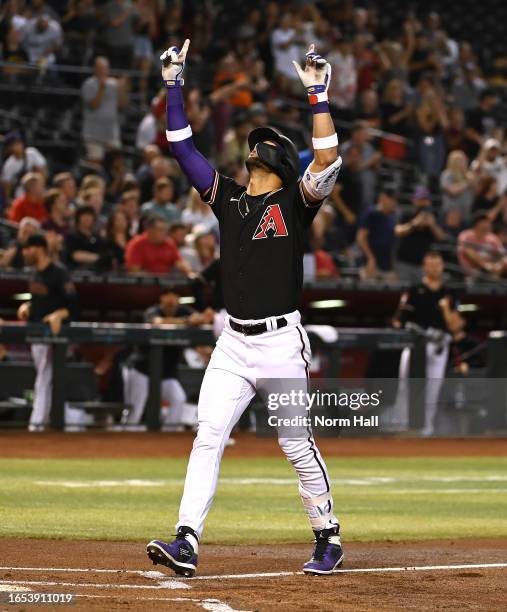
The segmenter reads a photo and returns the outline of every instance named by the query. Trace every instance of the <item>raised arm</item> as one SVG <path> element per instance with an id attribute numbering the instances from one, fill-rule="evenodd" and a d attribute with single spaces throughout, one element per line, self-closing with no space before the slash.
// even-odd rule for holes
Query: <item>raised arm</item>
<path id="1" fill-rule="evenodd" d="M 167 89 L 166 106 L 166 116 L 167 124 L 166 137 L 170 144 L 173 154 L 192 185 L 202 196 L 213 186 L 215 170 L 211 165 L 199 152 L 194 146 L 191 129 L 184 108 L 182 90 L 184 82 L 182 76 L 185 64 L 185 60 L 190 42 L 187 38 L 180 52 L 176 47 L 172 47 L 165 51 L 160 58 L 162 62 L 162 75 Z"/>
<path id="2" fill-rule="evenodd" d="M 304 69 L 296 62 L 292 62 L 307 92 L 313 115 L 313 136 L 312 141 L 314 152 L 314 158 L 305 173 L 302 180 L 302 187 L 305 198 L 311 205 L 319 203 L 332 192 L 342 161 L 338 154 L 338 139 L 329 110 L 328 95 L 328 90 L 331 73 L 331 66 L 326 60 L 315 52 L 313 43 L 308 50 Z"/>

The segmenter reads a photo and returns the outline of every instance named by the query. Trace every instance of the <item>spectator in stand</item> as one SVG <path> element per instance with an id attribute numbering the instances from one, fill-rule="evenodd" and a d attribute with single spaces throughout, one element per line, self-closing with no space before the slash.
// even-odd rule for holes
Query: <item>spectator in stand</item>
<path id="1" fill-rule="evenodd" d="M 432 186 L 434 181 L 438 180 L 445 161 L 445 145 L 444 132 L 448 127 L 448 118 L 443 100 L 435 88 L 428 88 L 424 93 L 419 106 L 416 111 L 416 125 L 417 129 L 416 138 L 417 154 L 419 165 L 422 171 L 431 182 Z"/>
<path id="2" fill-rule="evenodd" d="M 397 205 L 396 192 L 392 187 L 384 187 L 380 192 L 377 206 L 369 208 L 360 218 L 357 236 L 357 242 L 366 259 L 366 265 L 361 271 L 362 279 L 387 280 L 395 279 L 395 273 L 393 268 L 394 260 L 395 236 L 395 221 L 394 214 Z"/>
<path id="3" fill-rule="evenodd" d="M 186 206 L 182 213 L 181 221 L 191 228 L 194 226 L 198 226 L 204 231 L 212 231 L 218 234 L 218 221 L 211 207 L 202 200 L 198 192 L 192 187 L 186 199 Z"/>
<path id="4" fill-rule="evenodd" d="M 72 216 L 72 211 L 68 208 L 67 199 L 63 191 L 59 189 L 54 188 L 47 191 L 44 195 L 44 205 L 47 211 L 48 217 L 42 224 L 42 229 L 46 232 L 50 231 L 63 236 L 69 233 L 70 229 L 69 221 Z"/>
<path id="5" fill-rule="evenodd" d="M 353 56 L 351 41 L 343 36 L 340 32 L 336 32 L 334 41 L 333 50 L 327 55 L 327 59 L 332 69 L 329 90 L 329 98 L 332 105 L 339 109 L 352 109 L 354 105 L 357 88 L 357 74 L 354 55 Z"/>
<path id="6" fill-rule="evenodd" d="M 169 273 L 176 269 L 189 276 L 192 271 L 189 265 L 182 259 L 174 241 L 168 237 L 169 224 L 161 218 L 151 217 L 146 221 L 146 229 L 144 233 L 135 237 L 129 242 L 125 253 L 126 265 L 129 272 L 137 274 L 144 273 L 164 275 Z"/>
<path id="7" fill-rule="evenodd" d="M 23 35 L 22 44 L 29 57 L 30 62 L 44 66 L 56 63 L 56 54 L 61 48 L 63 40 L 63 33 L 60 24 L 46 14 L 42 14 L 28 22 L 23 31 Z"/>
<path id="8" fill-rule="evenodd" d="M 139 190 L 130 190 L 123 193 L 120 198 L 119 207 L 126 215 L 128 223 L 129 236 L 135 236 L 142 231 L 139 201 Z"/>
<path id="9" fill-rule="evenodd" d="M 1 177 L 4 192 L 7 198 L 22 195 L 21 182 L 24 175 L 29 172 L 38 172 L 45 178 L 47 175 L 47 163 L 45 158 L 39 150 L 30 146 L 26 147 L 24 143 L 23 138 L 19 132 L 14 131 L 8 133 L 5 137 L 3 142 L 4 150 L 7 155 L 6 159 L 2 166 Z"/>
<path id="10" fill-rule="evenodd" d="M 362 203 L 361 156 L 361 148 L 355 144 L 348 147 L 345 164 L 341 170 L 330 198 L 337 213 L 331 226 L 326 233 L 326 244 L 332 251 L 351 245 L 355 239 L 357 227 L 357 221 L 363 212 Z"/>
<path id="11" fill-rule="evenodd" d="M 76 210 L 75 217 L 75 229 L 65 237 L 65 254 L 67 265 L 71 268 L 86 269 L 98 271 L 108 270 L 112 268 L 113 260 L 112 253 L 108 251 L 106 242 L 102 239 L 100 235 L 93 230 L 96 223 L 96 213 L 93 207 L 89 206 L 81 206 Z"/>
<path id="12" fill-rule="evenodd" d="M 465 133 L 466 131 L 465 120 L 465 116 L 463 110 L 460 108 L 456 107 L 449 110 L 449 123 L 445 133 L 446 143 L 446 147 L 448 151 L 459 150 L 466 151 Z"/>
<path id="13" fill-rule="evenodd" d="M 90 187 L 87 189 L 79 191 L 79 200 L 80 206 L 86 206 L 94 208 L 96 218 L 94 230 L 101 235 L 102 235 L 107 223 L 107 216 L 104 209 L 104 197 L 103 190 L 98 187 Z"/>
<path id="14" fill-rule="evenodd" d="M 147 93 L 149 72 L 153 64 L 154 57 L 153 40 L 157 33 L 157 18 L 160 7 L 159 3 L 149 0 L 136 0 L 135 5 L 135 9 L 137 13 L 136 18 L 135 29 L 136 33 L 134 43 L 134 66 L 143 73 L 139 81 L 139 91 L 142 105 L 146 105 L 148 100 Z"/>
<path id="15" fill-rule="evenodd" d="M 144 203 L 141 208 L 141 214 L 143 217 L 154 216 L 161 218 L 170 224 L 175 221 L 179 221 L 181 217 L 181 211 L 174 202 L 175 198 L 175 189 L 174 182 L 169 177 L 161 177 L 155 183 L 152 200 Z"/>
<path id="16" fill-rule="evenodd" d="M 299 62 L 303 54 L 302 49 L 303 41 L 302 32 L 294 15 L 288 12 L 286 12 L 281 15 L 278 26 L 271 32 L 271 46 L 274 62 L 275 76 L 279 79 L 282 89 L 291 92 L 295 90 L 295 86 L 298 85 L 297 78 L 292 62 L 294 61 Z"/>
<path id="17" fill-rule="evenodd" d="M 497 125 L 497 120 L 495 110 L 499 100 L 493 90 L 489 89 L 484 89 L 480 94 L 478 106 L 470 110 L 466 114 L 466 146 L 469 159 L 474 159 L 478 154 L 485 138 L 494 136 L 494 132 Z"/>
<path id="18" fill-rule="evenodd" d="M 217 242 L 216 235 L 211 232 L 203 232 L 195 236 L 192 247 L 184 247 L 181 251 L 181 255 L 188 263 L 190 267 L 194 272 L 199 273 L 208 266 L 211 262 L 215 260 L 217 255 Z"/>
<path id="19" fill-rule="evenodd" d="M 104 168 L 107 177 L 106 198 L 109 202 L 116 203 L 120 199 L 121 193 L 132 187 L 137 186 L 134 175 L 128 169 L 124 153 L 120 150 L 111 150 L 106 153 L 104 160 Z"/>
<path id="20" fill-rule="evenodd" d="M 143 176 L 139 180 L 140 197 L 142 202 L 148 201 L 152 196 L 155 183 L 157 179 L 170 176 L 172 171 L 171 165 L 169 160 L 162 156 L 154 156 L 149 163 L 149 170 L 143 172 Z"/>
<path id="21" fill-rule="evenodd" d="M 130 69 L 132 66 L 136 28 L 138 22 L 138 18 L 135 5 L 128 3 L 124 0 L 110 0 L 103 8 L 101 14 L 103 23 L 103 27 L 100 39 L 105 48 L 107 56 L 114 68 L 125 69 Z"/>
<path id="22" fill-rule="evenodd" d="M 478 105 L 480 96 L 480 92 L 485 86 L 485 84 L 478 74 L 475 64 L 465 63 L 458 72 L 454 74 L 454 81 L 450 91 L 453 102 L 464 112 L 469 111 Z M 463 44 L 468 45 L 468 43 Z"/>
<path id="23" fill-rule="evenodd" d="M 39 173 L 29 172 L 23 176 L 21 183 L 24 193 L 14 200 L 8 214 L 9 219 L 14 222 L 18 223 L 25 217 L 31 217 L 36 219 L 41 222 L 47 219 L 48 215 L 43 201 L 44 187 L 44 179 Z"/>
<path id="24" fill-rule="evenodd" d="M 69 172 L 63 172 L 54 176 L 52 182 L 53 187 L 62 191 L 65 197 L 67 207 L 73 210 L 76 206 L 77 187 L 75 177 Z"/>
<path id="25" fill-rule="evenodd" d="M 368 127 L 376 129 L 381 127 L 381 115 L 378 100 L 378 95 L 374 89 L 366 89 L 361 94 L 359 100 L 359 105 L 355 115 L 356 120 L 359 121 Z"/>
<path id="26" fill-rule="evenodd" d="M 497 179 L 498 194 L 504 194 L 507 190 L 507 158 L 503 156 L 501 152 L 502 148 L 499 140 L 492 138 L 488 138 L 484 143 L 479 154 L 478 158 L 473 161 L 471 167 L 473 172 L 478 176 L 491 176 Z"/>
<path id="27" fill-rule="evenodd" d="M 465 225 L 461 212 L 455 208 L 451 208 L 444 214 L 443 218 L 442 227 L 447 237 L 454 241 L 457 240 L 458 236 L 464 229 Z"/>
<path id="28" fill-rule="evenodd" d="M 116 207 L 109 216 L 106 229 L 106 237 L 107 249 L 113 253 L 113 258 L 117 263 L 119 268 L 123 268 L 125 261 L 125 250 L 130 239 L 129 228 L 129 220 L 125 212 L 120 207 Z"/>
<path id="29" fill-rule="evenodd" d="M 422 31 L 420 31 L 415 34 L 414 49 L 410 59 L 409 67 L 410 73 L 410 83 L 413 87 L 417 84 L 421 76 L 426 73 L 434 74 L 438 67 L 438 59 L 432 48 L 431 43 L 426 33 Z"/>
<path id="30" fill-rule="evenodd" d="M 373 87 L 377 79 L 377 74 L 380 64 L 378 55 L 376 49 L 372 48 L 372 38 L 370 34 L 359 34 L 354 37 L 353 45 L 353 49 L 357 73 L 357 88 L 358 94 Z"/>
<path id="31" fill-rule="evenodd" d="M 442 241 L 445 237 L 445 232 L 437 223 L 432 209 L 431 194 L 425 186 L 418 186 L 414 192 L 413 201 L 413 208 L 409 211 L 404 212 L 399 222 L 395 227 L 395 234 L 399 239 L 399 246 L 397 256 L 397 272 L 400 279 L 415 284 L 420 282 L 422 277 L 422 265 L 425 254 L 431 249 L 433 243 Z"/>
<path id="32" fill-rule="evenodd" d="M 468 161 L 466 155 L 460 150 L 450 152 L 448 156 L 446 169 L 442 173 L 440 177 L 440 186 L 442 194 L 442 211 L 445 215 L 450 209 L 456 209 L 460 211 L 462 219 L 466 221 L 470 219 L 472 206 L 474 195 L 474 177 L 468 166 Z"/>
<path id="33" fill-rule="evenodd" d="M 381 153 L 375 149 L 369 140 L 369 135 L 368 130 L 365 124 L 361 122 L 356 122 L 353 126 L 351 133 L 350 140 L 344 143 L 341 147 L 341 154 L 347 164 L 347 154 L 348 150 L 353 144 L 359 148 L 361 155 L 361 162 L 360 167 L 362 186 L 362 197 L 361 208 L 365 208 L 372 205 L 375 200 L 378 170 L 382 159 Z"/>
<path id="34" fill-rule="evenodd" d="M 22 65 L 28 63 L 29 59 L 28 55 L 21 45 L 22 33 L 13 25 L 9 25 L 8 29 L 2 44 L 1 43 L 0 57 L 2 61 L 9 64 L 0 68 L 0 72 L 5 78 L 15 82 L 18 81 L 24 77 L 28 77 L 29 73 L 28 69 L 24 68 Z"/>
<path id="35" fill-rule="evenodd" d="M 493 223 L 495 222 L 498 216 L 506 210 L 507 200 L 507 195 L 498 196 L 498 183 L 496 177 L 486 175 L 480 178 L 477 193 L 472 207 L 473 213 L 480 211 L 487 213 L 489 220 Z"/>
<path id="36" fill-rule="evenodd" d="M 155 159 L 161 157 L 161 152 L 159 147 L 155 144 L 149 144 L 143 147 L 143 160 L 141 164 L 137 169 L 135 174 L 136 182 L 140 185 L 147 176 L 151 176 L 151 162 Z"/>
<path id="37" fill-rule="evenodd" d="M 9 268 L 20 269 L 24 268 L 25 264 L 23 256 L 23 247 L 29 237 L 40 232 L 40 224 L 37 220 L 30 217 L 25 217 L 20 221 L 18 228 L 17 237 L 0 256 L 0 268 Z"/>
<path id="38" fill-rule="evenodd" d="M 500 239 L 492 231 L 491 222 L 486 212 L 482 211 L 478 211 L 474 216 L 472 227 L 460 233 L 458 237 L 458 260 L 464 271 L 467 275 L 476 276 L 482 273 L 490 274 L 496 277 L 502 276 L 507 271 L 507 259 L 505 249 Z"/>
<path id="39" fill-rule="evenodd" d="M 169 228 L 168 236 L 173 240 L 179 250 L 186 246 L 186 239 L 189 234 L 189 227 L 182 222 L 177 222 L 171 224 Z"/>
<path id="40" fill-rule="evenodd" d="M 402 81 L 396 78 L 390 80 L 387 84 L 383 94 L 381 107 L 382 125 L 382 129 L 387 132 L 396 134 L 405 137 L 409 137 L 411 130 L 411 121 L 414 109 L 412 104 L 407 101 Z"/>
<path id="41" fill-rule="evenodd" d="M 250 151 L 248 146 L 247 137 L 253 127 L 247 114 L 241 113 L 233 117 L 231 129 L 224 135 L 223 149 L 220 158 L 220 165 L 225 166 L 241 162 L 248 157 Z"/>
<path id="42" fill-rule="evenodd" d="M 82 135 L 89 159 L 102 159 L 107 149 L 117 148 L 121 147 L 119 119 L 119 110 L 127 106 L 128 100 L 126 80 L 111 77 L 109 73 L 110 68 L 108 59 L 104 57 L 96 57 L 94 65 L 94 75 L 85 80 L 81 89 L 81 95 L 83 103 L 83 130 Z"/>

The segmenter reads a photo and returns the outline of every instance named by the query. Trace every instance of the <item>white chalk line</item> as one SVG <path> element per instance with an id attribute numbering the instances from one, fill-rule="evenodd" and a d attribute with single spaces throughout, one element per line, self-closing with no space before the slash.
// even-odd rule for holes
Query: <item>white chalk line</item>
<path id="1" fill-rule="evenodd" d="M 448 571 L 468 569 L 507 569 L 507 561 L 497 563 L 466 564 L 446 565 L 416 566 L 361 568 L 350 568 L 335 570 L 338 574 L 357 573 L 407 572 L 416 571 Z M 27 584 L 53 586 L 72 586 L 106 588 L 147 589 L 151 590 L 155 589 L 172 588 L 164 585 L 171 580 L 165 580 L 158 585 L 129 585 L 102 583 L 65 583 L 49 581 L 11 580 L 1 580 L 0 584 L 10 583 L 15 584 Z M 196 576 L 188 580 L 188 582 L 212 580 L 224 580 L 294 576 L 303 574 L 303 572 L 273 572 Z M 139 574 L 139 570 L 101 570 L 78 568 L 68 568 L 64 569 L 54 568 L 44 568 L 0 567 L 0 570 L 35 572 L 58 572 L 62 571 L 71 572 L 95 572 L 132 573 Z M 182 579 L 174 582 L 182 582 L 186 579 Z M 156 579 L 161 576 L 151 576 Z M 167 576 L 162 573 L 163 578 Z"/>
<path id="2" fill-rule="evenodd" d="M 507 475 L 489 475 L 487 476 L 435 476 L 405 477 L 365 477 L 332 479 L 332 484 L 339 485 L 374 486 L 379 486 L 387 484 L 427 482 L 444 483 L 489 482 L 507 482 Z M 98 480 L 56 480 L 35 480 L 31 483 L 40 486 L 54 486 L 66 488 L 105 488 L 128 487 L 157 487 L 180 486 L 184 483 L 182 479 L 132 479 Z M 294 486 L 294 478 L 224 478 L 219 480 L 220 485 L 232 486 L 272 485 L 277 486 Z M 490 490 L 484 487 L 484 491 Z"/>

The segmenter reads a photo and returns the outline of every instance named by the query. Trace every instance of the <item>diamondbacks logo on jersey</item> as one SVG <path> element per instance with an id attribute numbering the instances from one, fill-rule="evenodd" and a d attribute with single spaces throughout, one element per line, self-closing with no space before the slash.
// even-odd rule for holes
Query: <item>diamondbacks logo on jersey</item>
<path id="1" fill-rule="evenodd" d="M 288 236 L 287 228 L 279 205 L 278 204 L 268 205 L 257 228 L 252 239 L 254 240 L 267 238 L 270 237 L 275 237 Z M 270 236 L 268 236 L 268 232 L 270 232 Z"/>

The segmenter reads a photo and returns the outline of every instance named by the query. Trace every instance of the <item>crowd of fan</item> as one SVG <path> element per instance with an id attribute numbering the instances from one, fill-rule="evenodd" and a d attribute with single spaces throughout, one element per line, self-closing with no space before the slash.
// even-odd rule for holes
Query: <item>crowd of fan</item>
<path id="1" fill-rule="evenodd" d="M 262 2 L 254 9 L 244 3 L 220 10 L 211 3 L 146 0 L 72 0 L 65 2 L 6 0 L 0 15 L 2 74 L 24 75 L 23 61 L 44 67 L 58 77 L 58 63 L 70 57 L 89 58 L 93 72 L 81 85 L 83 159 L 76 167 L 54 174 L 43 152 L 27 143 L 18 131 L 4 136 L 2 170 L 3 216 L 19 226 L 16 241 L 3 247 L 0 266 L 23 267 L 21 245 L 30 233 L 45 231 L 53 256 L 72 268 L 163 274 L 176 270 L 188 275 L 202 271 L 220 253 L 216 217 L 189 186 L 172 157 L 165 136 L 165 92 L 156 93 L 136 131 L 137 156 L 122 153 L 122 118 L 134 94 L 143 102 L 149 99 L 153 82 L 158 84 L 158 55 L 163 48 L 191 37 L 185 92 L 186 107 L 197 147 L 223 171 L 241 183 L 248 181 L 243 162 L 248 153 L 246 137 L 251 128 L 271 122 L 282 127 L 300 145 L 302 169 L 312 158 L 308 149 L 310 116 L 291 60 L 301 60 L 311 41 L 332 65 L 330 98 L 339 133 L 344 164 L 335 189 L 318 214 L 308 244 L 307 273 L 321 278 L 341 274 L 331 254 L 345 253 L 360 263 L 362 278 L 416 280 L 424 254 L 436 243 L 452 244 L 446 260 L 469 275 L 507 276 L 507 176 L 506 139 L 498 117 L 498 97 L 488 84 L 477 52 L 468 41 L 451 39 L 438 13 L 416 14 L 409 9 L 399 23 L 382 22 L 375 6 L 365 9 L 349 1 L 323 4 L 322 10 L 307 2 Z M 381 181 L 380 169 L 384 160 L 413 164 L 418 176 L 410 208 L 398 208 L 398 187 Z"/>

